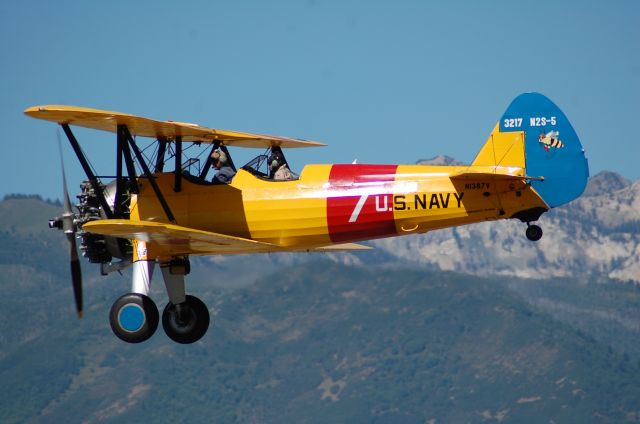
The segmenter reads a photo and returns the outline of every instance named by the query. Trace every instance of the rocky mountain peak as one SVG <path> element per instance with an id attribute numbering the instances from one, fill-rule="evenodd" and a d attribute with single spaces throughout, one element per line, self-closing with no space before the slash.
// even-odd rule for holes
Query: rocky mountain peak
<path id="1" fill-rule="evenodd" d="M 632 184 L 633 182 L 614 172 L 608 171 L 602 171 L 590 178 L 584 193 L 584 196 L 593 196 L 610 193 L 614 191 L 620 190 Z"/>
<path id="2" fill-rule="evenodd" d="M 415 163 L 418 165 L 431 165 L 450 166 L 465 165 L 456 159 L 446 155 L 438 155 L 434 157 L 429 159 L 420 159 Z"/>
<path id="3" fill-rule="evenodd" d="M 543 238 L 535 244 L 525 239 L 525 225 L 515 220 L 482 223 L 433 231 L 426 234 L 377 240 L 372 242 L 379 252 L 387 255 L 392 263 L 403 261 L 418 263 L 430 268 L 482 275 L 500 275 L 530 278 L 551 278 L 569 276 L 589 278 L 601 276 L 640 284 L 640 181 L 632 182 L 614 172 L 602 172 L 590 178 L 585 195 L 568 204 L 554 209 L 542 216 L 538 222 L 545 232 Z"/>

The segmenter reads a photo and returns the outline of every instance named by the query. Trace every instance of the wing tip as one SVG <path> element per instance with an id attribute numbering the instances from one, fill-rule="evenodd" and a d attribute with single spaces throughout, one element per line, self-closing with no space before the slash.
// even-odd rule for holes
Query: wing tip
<path id="1" fill-rule="evenodd" d="M 26 108 L 23 112 L 24 114 L 28 116 L 33 117 L 39 113 L 45 111 L 47 107 L 46 105 L 36 105 L 38 106 L 33 106 Z"/>

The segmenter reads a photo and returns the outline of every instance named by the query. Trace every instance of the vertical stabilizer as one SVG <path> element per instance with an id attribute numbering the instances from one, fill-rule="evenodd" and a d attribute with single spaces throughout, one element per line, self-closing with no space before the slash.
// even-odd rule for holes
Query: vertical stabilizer
<path id="1" fill-rule="evenodd" d="M 501 132 L 498 124 L 496 124 L 487 141 L 472 163 L 473 166 L 513 167 L 522 168 L 524 171 L 525 165 L 524 132 Z"/>
<path id="2" fill-rule="evenodd" d="M 523 93 L 512 101 L 474 161 L 472 165 L 477 166 L 523 167 L 527 176 L 539 178 L 531 182 L 532 186 L 550 207 L 560 206 L 580 196 L 585 188 L 589 174 L 587 160 L 578 136 L 565 115 L 551 100 L 539 93 Z"/>

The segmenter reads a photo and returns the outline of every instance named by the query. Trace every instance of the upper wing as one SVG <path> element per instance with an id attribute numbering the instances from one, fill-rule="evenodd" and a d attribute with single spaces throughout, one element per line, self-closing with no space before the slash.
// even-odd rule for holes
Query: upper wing
<path id="1" fill-rule="evenodd" d="M 285 137 L 256 134 L 209 128 L 189 123 L 166 121 L 159 121 L 119 112 L 72 106 L 58 105 L 44 105 L 27 108 L 24 112 L 27 116 L 63 124 L 73 125 L 117 133 L 117 125 L 126 125 L 132 135 L 144 137 L 164 138 L 174 140 L 179 136 L 185 141 L 198 141 L 208 143 L 218 140 L 225 145 L 242 147 L 265 148 L 276 146 L 283 148 L 316 147 L 325 145 L 321 143 Z"/>
<path id="2" fill-rule="evenodd" d="M 116 219 L 91 221 L 83 225 L 83 229 L 88 232 L 114 237 L 132 239 L 149 243 L 155 256 L 176 256 L 192 254 L 222 254 L 278 251 L 282 250 L 279 246 L 267 243 L 179 226 L 171 224 L 147 221 L 136 221 Z"/>

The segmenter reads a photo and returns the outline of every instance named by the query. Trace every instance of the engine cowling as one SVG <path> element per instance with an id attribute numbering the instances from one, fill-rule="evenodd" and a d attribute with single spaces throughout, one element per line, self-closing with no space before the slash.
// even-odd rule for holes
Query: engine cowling
<path id="1" fill-rule="evenodd" d="M 132 249 L 130 240 L 104 236 L 86 232 L 82 230 L 82 225 L 88 222 L 108 218 L 101 206 L 97 195 L 92 184 L 88 181 L 83 181 L 80 186 L 81 192 L 77 197 L 79 201 L 77 205 L 78 211 L 76 222 L 78 229 L 78 235 L 81 241 L 80 248 L 84 257 L 85 257 L 92 263 L 110 263 L 114 257 L 121 259 L 131 259 Z M 113 209 L 115 199 L 116 185 L 116 181 L 112 181 L 106 185 L 100 183 L 100 188 L 103 192 L 109 206 Z M 123 198 L 123 215 L 126 217 L 129 213 L 129 193 L 125 192 Z"/>

